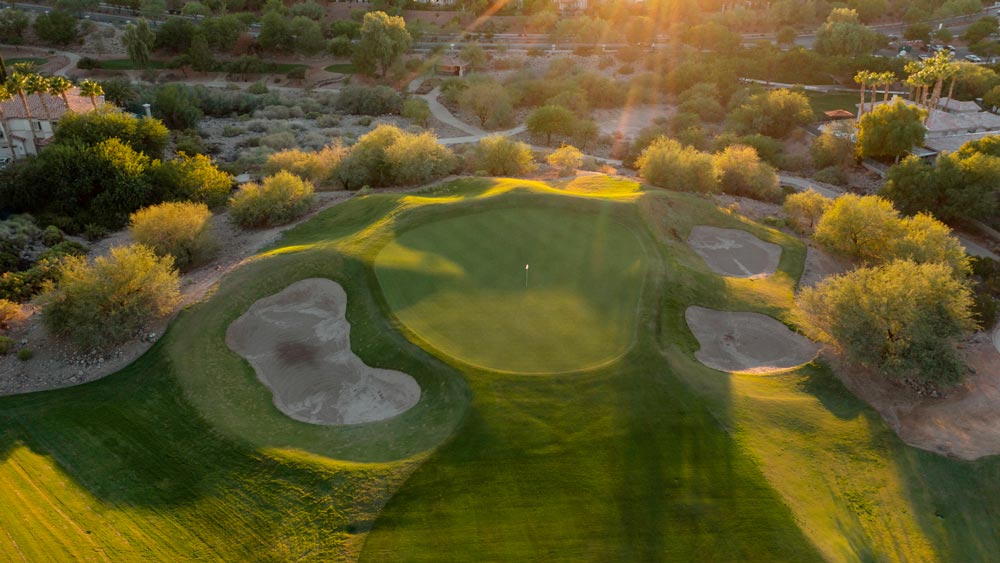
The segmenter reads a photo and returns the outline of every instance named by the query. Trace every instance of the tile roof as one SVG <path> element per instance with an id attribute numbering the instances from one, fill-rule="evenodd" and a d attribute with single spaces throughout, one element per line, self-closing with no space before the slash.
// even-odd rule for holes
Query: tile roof
<path id="1" fill-rule="evenodd" d="M 49 94 L 32 94 L 27 96 L 32 117 L 38 119 L 44 119 L 50 114 L 52 120 L 57 120 L 66 112 L 67 108 L 61 96 L 53 96 Z M 84 113 L 94 108 L 89 97 L 80 95 L 78 87 L 74 87 L 66 93 L 70 110 L 80 113 Z M 26 118 L 24 107 L 19 95 L 15 94 L 12 99 L 0 103 L 5 118 Z M 103 104 L 103 95 L 97 98 L 98 107 Z M 50 113 L 46 114 L 45 107 L 42 102 L 43 97 Z"/>

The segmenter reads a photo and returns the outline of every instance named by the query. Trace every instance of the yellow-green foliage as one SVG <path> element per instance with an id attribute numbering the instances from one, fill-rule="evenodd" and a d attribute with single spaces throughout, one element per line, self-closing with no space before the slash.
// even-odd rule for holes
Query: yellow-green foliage
<path id="1" fill-rule="evenodd" d="M 812 230 L 815 225 L 832 203 L 832 200 L 822 195 L 811 188 L 803 192 L 799 192 L 789 195 L 783 204 L 783 210 L 801 231 L 808 232 Z"/>
<path id="2" fill-rule="evenodd" d="M 11 301 L 6 299 L 0 299 L 0 330 L 4 330 L 14 323 L 24 319 L 25 315 L 20 304 Z"/>
<path id="3" fill-rule="evenodd" d="M 837 345 L 853 358 L 894 378 L 913 377 L 922 381 L 953 382 L 960 378 L 964 368 L 953 343 L 964 331 L 976 328 L 972 316 L 972 295 L 967 285 L 955 278 L 951 267 L 945 263 L 917 263 L 910 260 L 897 260 L 885 265 L 857 269 L 850 273 L 827 280 L 814 287 L 804 289 L 800 295 L 801 322 L 812 337 Z"/>
<path id="4" fill-rule="evenodd" d="M 291 221 L 306 211 L 313 201 L 314 187 L 312 183 L 286 171 L 281 171 L 265 179 L 262 184 L 251 183 L 245 185 L 230 199 L 231 215 L 234 221 L 242 227 L 248 228 L 282 224 Z"/>
<path id="5" fill-rule="evenodd" d="M 581 151 L 572 145 L 564 145 L 550 154 L 546 159 L 549 165 L 555 168 L 562 174 L 569 174 L 582 166 L 583 162 L 583 155 Z"/>
<path id="6" fill-rule="evenodd" d="M 112 248 L 109 255 L 100 257 L 91 262 L 81 257 L 70 256 L 64 259 L 57 288 L 46 296 L 43 305 L 43 321 L 52 332 L 68 335 L 83 348 L 103 347 L 129 339 L 148 322 L 170 313 L 179 300 L 179 276 L 173 265 L 173 257 L 160 257 L 149 247 L 139 244 Z"/>
<path id="7" fill-rule="evenodd" d="M 713 163 L 722 191 L 734 195 L 743 196 L 766 201 L 773 201 L 779 199 L 781 195 L 778 176 L 773 167 L 761 161 L 757 151 L 752 147 L 744 145 L 731 145 L 713 157 Z"/>
<path id="8" fill-rule="evenodd" d="M 129 230 L 134 241 L 152 248 L 159 256 L 172 256 L 177 267 L 183 269 L 205 257 L 213 245 L 210 229 L 211 212 L 204 203 L 178 202 L 169 202 L 141 209 L 131 215 Z"/>
<path id="9" fill-rule="evenodd" d="M 310 181 L 319 186 L 329 185 L 334 182 L 334 173 L 347 152 L 339 140 L 317 151 L 309 152 L 296 149 L 288 149 L 277 152 L 269 156 L 264 166 L 265 174 L 275 174 L 282 170 L 287 171 Z"/>
<path id="10" fill-rule="evenodd" d="M 515 175 L 524 174 L 532 171 L 536 168 L 530 148 L 527 144 L 499 135 L 493 135 L 480 139 L 474 152 L 474 166 L 477 171 L 482 171 L 492 175 Z"/>
<path id="11" fill-rule="evenodd" d="M 920 214 L 902 219 L 889 201 L 877 196 L 858 196 L 849 194 L 837 198 L 821 218 L 816 228 L 815 240 L 832 250 L 873 263 L 881 263 L 897 259 L 910 259 L 919 263 L 940 262 L 948 264 L 956 274 L 965 275 L 971 269 L 964 248 L 948 227 L 927 214 Z"/>
<path id="12" fill-rule="evenodd" d="M 718 180 L 711 156 L 692 147 L 684 146 L 676 140 L 661 136 L 652 142 L 642 153 L 635 162 L 643 178 L 653 185 L 678 191 L 713 192 L 718 190 Z"/>

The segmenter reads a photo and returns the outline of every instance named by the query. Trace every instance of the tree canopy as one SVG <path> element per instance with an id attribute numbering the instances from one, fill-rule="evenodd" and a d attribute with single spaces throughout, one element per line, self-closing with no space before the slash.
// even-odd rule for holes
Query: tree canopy
<path id="1" fill-rule="evenodd" d="M 358 44 L 354 51 L 354 62 L 356 67 L 363 72 L 383 77 L 391 65 L 400 58 L 405 51 L 409 49 L 412 39 L 406 28 L 406 24 L 402 17 L 396 16 L 390 16 L 384 12 L 377 11 L 366 13 L 360 28 Z"/>
<path id="2" fill-rule="evenodd" d="M 927 129 L 923 123 L 927 111 L 898 100 L 893 104 L 882 104 L 862 116 L 859 123 L 858 138 L 858 151 L 860 156 L 885 160 L 894 159 L 906 154 L 915 147 L 923 144 Z"/>

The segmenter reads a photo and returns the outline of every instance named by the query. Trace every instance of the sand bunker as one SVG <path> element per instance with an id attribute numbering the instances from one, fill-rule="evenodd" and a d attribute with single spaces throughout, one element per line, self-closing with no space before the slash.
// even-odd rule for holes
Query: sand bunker
<path id="1" fill-rule="evenodd" d="M 745 278 L 763 277 L 773 274 L 777 269 L 781 255 L 781 246 L 763 241 L 747 231 L 721 228 L 700 225 L 692 228 L 687 242 L 705 261 L 712 270 L 719 274 L 726 276 Z"/>
<path id="2" fill-rule="evenodd" d="M 390 418 L 411 408 L 420 399 L 420 387 L 412 377 L 399 371 L 373 368 L 366 365 L 350 349 L 350 323 L 345 319 L 346 295 L 340 284 L 327 279 L 308 279 L 294 283 L 278 294 L 257 301 L 249 310 L 230 325 L 226 337 L 227 346 L 250 362 L 260 380 L 272 391 L 274 404 L 293 419 L 314 424 L 357 424 Z"/>
<path id="3" fill-rule="evenodd" d="M 810 362 L 818 352 L 821 346 L 790 330 L 777 320 L 762 314 L 745 312 L 725 312 L 694 306 L 687 309 L 685 315 L 688 326 L 699 342 L 701 348 L 694 355 L 704 365 L 721 371 L 765 374 L 795 367 Z"/>

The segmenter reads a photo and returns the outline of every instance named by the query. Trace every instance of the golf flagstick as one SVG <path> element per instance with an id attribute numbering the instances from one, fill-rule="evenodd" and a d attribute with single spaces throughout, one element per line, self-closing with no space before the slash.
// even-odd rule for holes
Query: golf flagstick
<path id="1" fill-rule="evenodd" d="M 525 287 L 526 289 L 528 285 L 529 265 L 529 264 L 525 264 Z"/>

